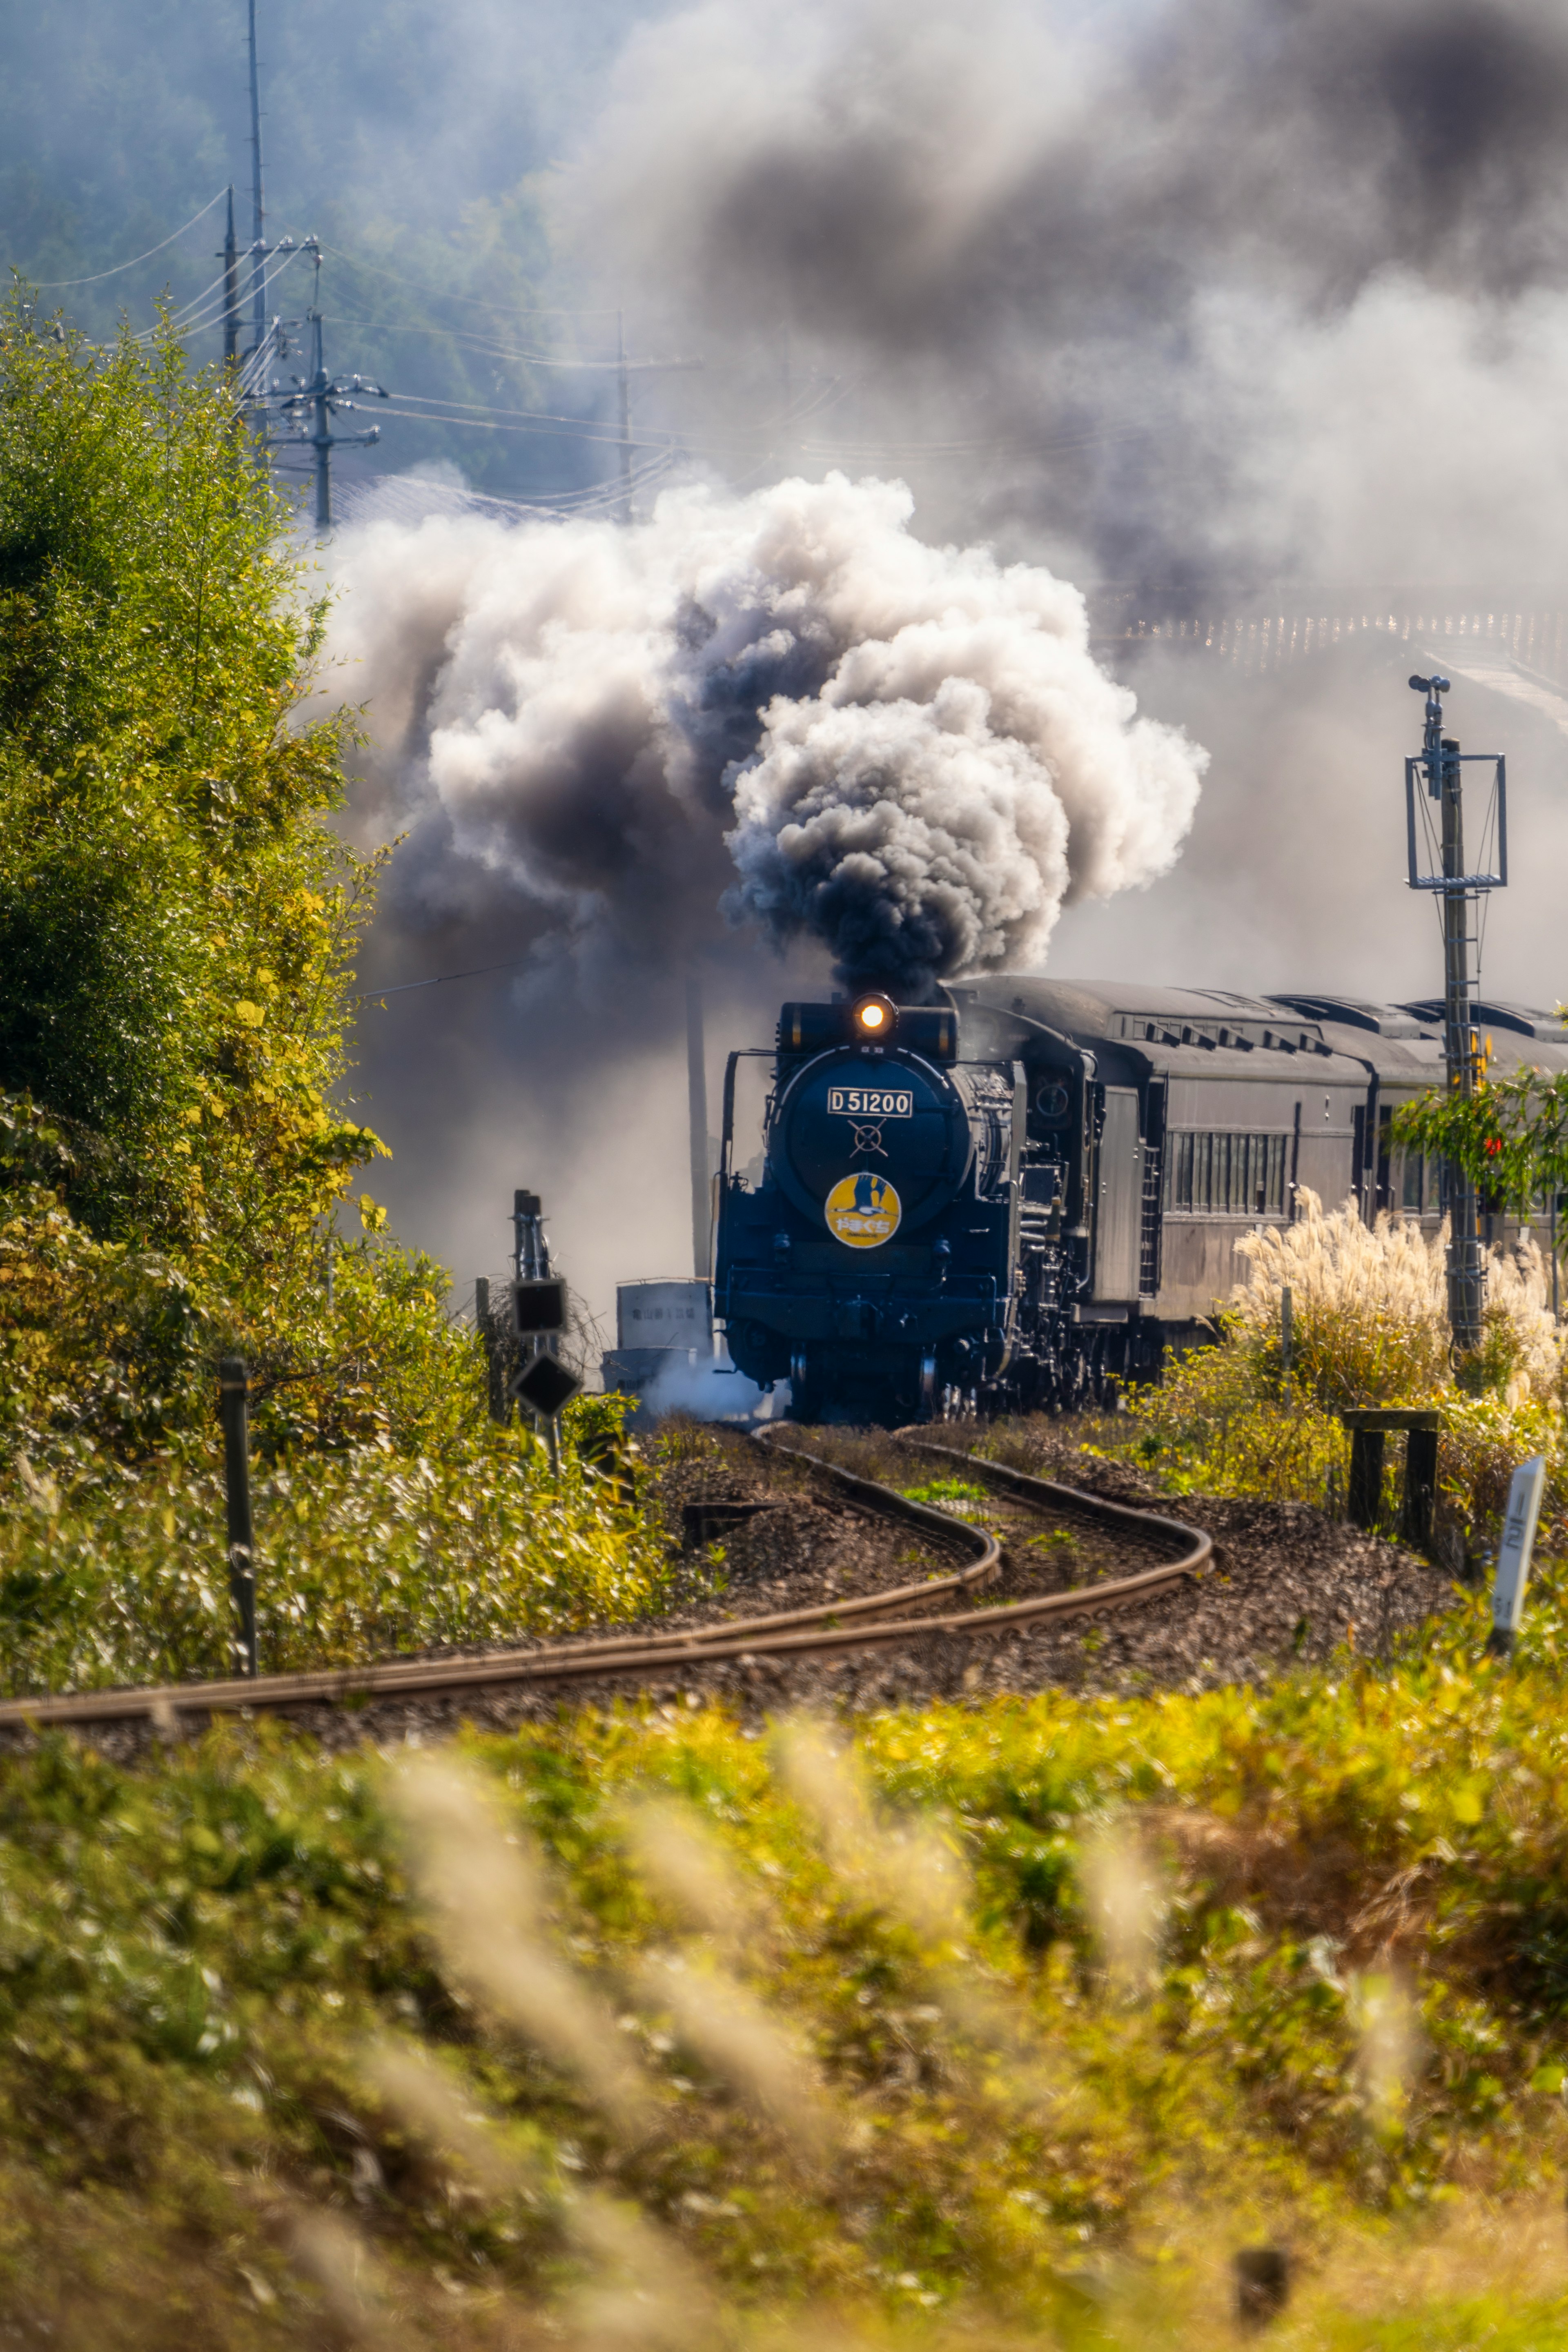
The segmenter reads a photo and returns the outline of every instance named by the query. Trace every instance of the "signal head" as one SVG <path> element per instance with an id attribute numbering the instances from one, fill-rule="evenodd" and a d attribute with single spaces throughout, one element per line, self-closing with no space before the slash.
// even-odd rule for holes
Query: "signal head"
<path id="1" fill-rule="evenodd" d="M 1448 678 L 1436 676 L 1427 677 L 1413 675 L 1407 679 L 1411 690 L 1430 694 L 1435 693 L 1439 694 L 1452 690 Z"/>
<path id="2" fill-rule="evenodd" d="M 857 1000 L 852 1008 L 851 1020 L 854 1032 L 859 1038 L 882 1042 L 892 1036 L 897 1022 L 897 1009 L 889 998 L 879 992 L 873 992 Z"/>

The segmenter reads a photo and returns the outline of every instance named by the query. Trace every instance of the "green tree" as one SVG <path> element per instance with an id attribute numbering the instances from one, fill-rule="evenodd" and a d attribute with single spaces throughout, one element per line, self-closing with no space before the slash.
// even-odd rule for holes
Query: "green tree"
<path id="1" fill-rule="evenodd" d="M 1568 1076 L 1529 1066 L 1500 1079 L 1483 1078 L 1470 1097 L 1434 1092 L 1396 1110 L 1391 1126 L 1395 1145 L 1456 1164 L 1485 1197 L 1500 1207 L 1526 1214 L 1543 1197 L 1568 1190 Z"/>
<path id="2" fill-rule="evenodd" d="M 97 351 L 66 330 L 40 326 L 19 295 L 0 314 L 0 1091 L 38 1102 L 59 1122 L 70 1148 L 63 1188 L 72 1212 L 100 1238 L 175 1248 L 233 1276 L 296 1249 L 377 1141 L 331 1103 L 344 1071 L 347 991 L 374 873 L 323 822 L 342 798 L 342 722 L 308 719 L 302 709 L 322 614 L 308 601 L 279 502 L 236 429 L 228 382 L 216 371 L 193 376 L 172 338 Z"/>

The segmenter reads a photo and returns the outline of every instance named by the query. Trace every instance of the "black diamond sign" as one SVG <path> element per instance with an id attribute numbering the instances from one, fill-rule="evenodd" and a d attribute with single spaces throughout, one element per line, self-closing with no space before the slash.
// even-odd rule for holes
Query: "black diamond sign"
<path id="1" fill-rule="evenodd" d="M 534 1355 L 510 1382 L 511 1394 L 546 1419 L 553 1419 L 580 1391 L 583 1382 L 552 1356 L 542 1352 Z"/>

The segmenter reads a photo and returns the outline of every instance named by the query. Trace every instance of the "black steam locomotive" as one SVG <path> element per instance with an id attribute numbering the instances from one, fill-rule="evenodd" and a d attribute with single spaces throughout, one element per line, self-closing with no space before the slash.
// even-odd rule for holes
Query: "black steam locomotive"
<path id="1" fill-rule="evenodd" d="M 1443 1213 L 1442 1171 L 1389 1147 L 1393 1108 L 1443 1082 L 1441 1003 L 1386 1006 L 1313 994 L 1252 999 L 1219 992 L 1004 977 L 945 989 L 939 1003 L 905 1008 L 875 992 L 847 1003 L 785 1004 L 773 1056 L 731 1055 L 726 1073 L 723 1154 L 717 1187 L 714 1307 L 737 1368 L 765 1389 L 788 1379 L 796 1418 L 910 1421 L 973 1405 L 990 1412 L 1083 1403 L 1156 1370 L 1166 1344 L 1186 1340 L 1239 1276 L 1233 1244 L 1251 1227 L 1290 1221 L 1302 1187 L 1334 1203 L 1354 1192 L 1366 1217 L 1389 1207 L 1436 1226 Z M 1568 1070 L 1568 1045 L 1556 1014 L 1490 1002 L 1477 1006 L 1499 1072 L 1523 1062 Z M 737 1167 L 736 1074 L 758 1057 L 772 1060 L 756 1159 Z"/>

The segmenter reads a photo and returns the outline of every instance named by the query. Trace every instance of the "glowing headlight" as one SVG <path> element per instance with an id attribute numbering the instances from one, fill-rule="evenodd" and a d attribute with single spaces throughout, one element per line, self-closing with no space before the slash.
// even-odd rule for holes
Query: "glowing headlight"
<path id="1" fill-rule="evenodd" d="M 852 1020 L 858 1033 L 868 1037 L 885 1037 L 890 1034 L 896 1023 L 896 1009 L 885 996 L 870 995 L 858 1001 L 853 1007 Z"/>

